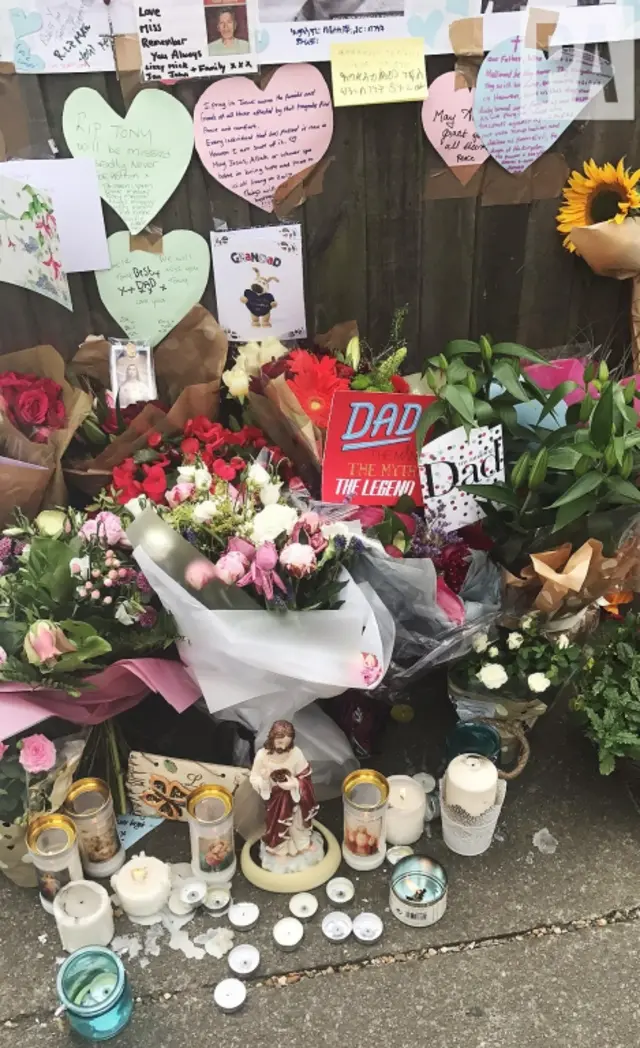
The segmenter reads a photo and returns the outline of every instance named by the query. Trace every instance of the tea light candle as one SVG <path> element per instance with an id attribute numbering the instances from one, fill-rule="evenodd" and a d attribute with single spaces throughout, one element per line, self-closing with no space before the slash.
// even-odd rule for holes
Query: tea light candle
<path id="1" fill-rule="evenodd" d="M 296 918 L 303 921 L 311 919 L 318 910 L 318 900 L 314 895 L 308 892 L 302 892 L 295 895 L 290 899 L 289 908 L 292 915 Z"/>
<path id="2" fill-rule="evenodd" d="M 353 933 L 356 939 L 362 943 L 372 943 L 376 941 L 381 937 L 383 930 L 383 922 L 376 914 L 364 912 L 357 915 L 353 921 Z"/>
<path id="3" fill-rule="evenodd" d="M 282 950 L 289 951 L 295 950 L 299 945 L 304 935 L 304 928 L 301 922 L 295 917 L 288 917 L 282 919 L 277 922 L 273 929 L 273 937 L 275 942 Z"/>
<path id="4" fill-rule="evenodd" d="M 246 977 L 254 973 L 258 968 L 260 961 L 260 952 L 256 947 L 250 944 L 240 944 L 232 949 L 228 955 L 228 963 L 229 967 L 234 974 L 240 977 Z"/>
<path id="5" fill-rule="evenodd" d="M 339 911 L 335 911 L 325 916 L 322 922 L 322 932 L 327 939 L 333 942 L 341 942 L 347 939 L 352 932 L 353 926 L 351 918 L 346 914 Z"/>
<path id="6" fill-rule="evenodd" d="M 214 990 L 214 1002 L 221 1010 L 227 1013 L 232 1013 L 240 1009 L 246 1000 L 247 991 L 243 982 L 236 978 L 228 978 L 217 984 Z"/>
<path id="7" fill-rule="evenodd" d="M 326 886 L 326 894 L 330 901 L 335 905 L 345 905 L 351 901 L 355 894 L 355 888 L 353 882 L 349 879 L 345 877 L 337 877 L 330 880 Z"/>
<path id="8" fill-rule="evenodd" d="M 228 918 L 231 925 L 236 928 L 245 930 L 253 927 L 258 921 L 260 914 L 260 910 L 257 904 L 249 902 L 245 903 L 235 903 L 230 906 L 228 913 Z"/>
<path id="9" fill-rule="evenodd" d="M 409 775 L 397 775 L 388 777 L 389 789 L 389 804 L 387 813 L 386 830 L 387 842 L 396 845 L 408 845 L 416 842 L 423 834 L 426 810 L 426 796 L 424 788 Z"/>
<path id="10" fill-rule="evenodd" d="M 112 908 L 107 891 L 97 883 L 80 880 L 72 881 L 60 889 L 53 902 L 53 912 L 63 949 L 70 952 L 89 946 L 107 946 L 114 935 L 114 924 Z"/>
<path id="11" fill-rule="evenodd" d="M 183 903 L 193 908 L 199 906 L 204 902 L 207 892 L 207 885 L 203 882 L 195 878 L 191 878 L 180 886 L 179 891 L 180 898 Z"/>
<path id="12" fill-rule="evenodd" d="M 415 853 L 411 846 L 405 845 L 403 846 L 395 846 L 387 850 L 386 859 L 393 867 L 402 859 Z"/>
<path id="13" fill-rule="evenodd" d="M 205 896 L 203 903 L 204 907 L 215 917 L 222 916 L 229 911 L 231 903 L 231 895 L 229 889 L 214 887 L 210 887 Z"/>
<path id="14" fill-rule="evenodd" d="M 128 861 L 118 872 L 111 877 L 111 885 L 118 898 L 125 913 L 131 918 L 146 918 L 158 913 L 167 904 L 171 891 L 171 877 L 168 865 L 155 857 L 148 857 L 142 852 Z"/>

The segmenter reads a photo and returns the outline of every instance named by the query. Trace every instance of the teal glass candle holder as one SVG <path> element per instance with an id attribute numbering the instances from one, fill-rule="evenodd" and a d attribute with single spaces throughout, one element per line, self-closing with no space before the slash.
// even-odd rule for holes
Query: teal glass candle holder
<path id="1" fill-rule="evenodd" d="M 66 1012 L 71 1028 L 88 1041 L 104 1041 L 116 1036 L 129 1023 L 134 1005 L 127 976 L 121 960 L 111 951 L 105 947 L 87 946 L 74 952 L 65 961 L 59 970 L 57 978 L 57 990 L 61 1008 Z"/>

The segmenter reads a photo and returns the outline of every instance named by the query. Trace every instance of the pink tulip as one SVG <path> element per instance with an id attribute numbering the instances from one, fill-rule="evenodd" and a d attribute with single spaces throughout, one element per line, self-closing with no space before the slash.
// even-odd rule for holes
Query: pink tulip
<path id="1" fill-rule="evenodd" d="M 49 771 L 56 764 L 56 752 L 55 745 L 45 736 L 41 734 L 35 734 L 24 739 L 20 751 L 19 762 L 28 774 L 36 774 Z"/>
<path id="2" fill-rule="evenodd" d="M 230 538 L 227 545 L 227 553 L 234 552 L 242 554 L 248 561 L 252 561 L 256 552 L 256 548 L 252 542 L 243 538 L 233 536 L 235 537 Z"/>
<path id="3" fill-rule="evenodd" d="M 216 569 L 214 564 L 207 560 L 202 559 L 192 561 L 187 567 L 185 573 L 185 580 L 194 590 L 201 590 L 206 585 L 217 577 Z"/>

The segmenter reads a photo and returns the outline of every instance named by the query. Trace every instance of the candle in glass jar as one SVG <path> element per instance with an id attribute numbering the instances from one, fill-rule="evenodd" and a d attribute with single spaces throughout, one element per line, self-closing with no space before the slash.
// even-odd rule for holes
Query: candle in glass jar
<path id="1" fill-rule="evenodd" d="M 343 783 L 343 798 L 344 826 L 342 851 L 345 862 L 355 870 L 368 870 L 375 869 L 383 863 L 386 851 L 386 819 L 389 788 L 386 778 L 378 772 L 370 769 L 359 769 L 348 775 Z"/>
<path id="2" fill-rule="evenodd" d="M 70 953 L 76 950 L 89 946 L 107 946 L 115 934 L 112 908 L 107 891 L 100 885 L 94 882 L 80 880 L 71 882 L 63 887 L 54 898 L 53 912 L 63 948 Z"/>
<path id="3" fill-rule="evenodd" d="M 232 878 L 236 870 L 236 859 L 234 845 L 233 801 L 232 794 L 225 787 L 213 784 L 206 784 L 199 787 L 191 793 L 187 801 L 187 818 L 189 825 L 192 858 L 191 862 L 192 870 L 197 877 L 209 883 L 228 883 Z"/>
<path id="4" fill-rule="evenodd" d="M 83 868 L 88 875 L 95 877 L 108 877 L 121 868 L 126 860 L 125 851 L 119 839 L 112 797 L 107 783 L 97 778 L 85 778 L 74 783 L 69 791 L 65 800 L 65 812 L 73 821 L 77 832 Z"/>
<path id="5" fill-rule="evenodd" d="M 387 841 L 394 845 L 407 845 L 415 843 L 423 833 L 426 811 L 426 794 L 422 786 L 408 775 L 396 775 L 388 777 L 389 789 L 389 799 L 386 824 Z"/>
<path id="6" fill-rule="evenodd" d="M 36 872 L 41 904 L 48 913 L 53 914 L 53 900 L 62 887 L 72 881 L 82 880 L 83 872 L 79 854 L 76 831 L 73 823 L 66 815 L 56 812 L 39 816 L 31 820 L 28 826 L 26 836 L 26 844 Z"/>
<path id="7" fill-rule="evenodd" d="M 111 884 L 123 909 L 130 918 L 146 918 L 158 913 L 166 904 L 171 893 L 171 882 L 169 865 L 154 857 L 148 857 L 142 852 L 128 861 L 118 872 L 111 877 Z"/>

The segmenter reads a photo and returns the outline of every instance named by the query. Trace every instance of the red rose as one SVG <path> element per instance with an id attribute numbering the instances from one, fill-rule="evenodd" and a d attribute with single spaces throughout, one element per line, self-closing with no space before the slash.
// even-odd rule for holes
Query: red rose
<path id="1" fill-rule="evenodd" d="M 243 469 L 245 465 L 245 460 L 239 456 L 235 456 L 230 459 L 230 464 L 234 469 L 238 471 Z"/>
<path id="2" fill-rule="evenodd" d="M 180 449 L 184 456 L 189 459 L 196 455 L 200 450 L 200 441 L 195 437 L 187 437 L 181 442 Z"/>
<path id="3" fill-rule="evenodd" d="M 390 380 L 396 393 L 410 393 L 410 387 L 404 378 L 397 374 L 392 375 Z"/>
<path id="4" fill-rule="evenodd" d="M 163 441 L 163 435 L 157 431 L 152 430 L 147 439 L 147 447 L 154 449 L 160 446 Z"/>
<path id="5" fill-rule="evenodd" d="M 28 426 L 43 424 L 46 420 L 49 404 L 47 395 L 43 390 L 31 388 L 22 390 L 17 399 L 15 406 L 16 417 L 21 424 Z"/>
<path id="6" fill-rule="evenodd" d="M 55 429 L 61 428 L 64 424 L 66 420 L 66 416 L 64 404 L 62 400 L 58 398 L 54 401 L 50 401 L 47 413 L 47 424 L 50 428 Z"/>
<path id="7" fill-rule="evenodd" d="M 0 373 L 0 390 L 11 387 L 16 390 L 26 389 L 33 385 L 33 383 L 38 381 L 37 376 L 33 375 L 25 375 L 10 371 Z"/>
<path id="8" fill-rule="evenodd" d="M 211 467 L 214 473 L 220 478 L 224 480 L 230 481 L 234 479 L 236 474 L 236 470 L 230 463 L 226 463 L 224 459 L 219 458 L 214 460 Z"/>
<path id="9" fill-rule="evenodd" d="M 153 502 L 161 502 L 167 487 L 167 479 L 163 467 L 157 463 L 150 466 L 146 464 L 142 466 L 145 473 L 145 478 L 142 483 L 142 490 Z"/>
<path id="10" fill-rule="evenodd" d="M 204 416 L 199 416 L 195 418 L 188 420 L 184 428 L 184 433 L 187 437 L 191 436 L 196 437 L 201 441 L 208 444 L 218 440 L 223 430 L 223 428 L 220 423 L 212 422 Z"/>
<path id="11" fill-rule="evenodd" d="M 57 399 L 61 399 L 62 393 L 62 387 L 52 379 L 47 377 L 41 377 L 36 380 L 33 387 L 43 390 L 46 394 L 50 402 Z"/>

